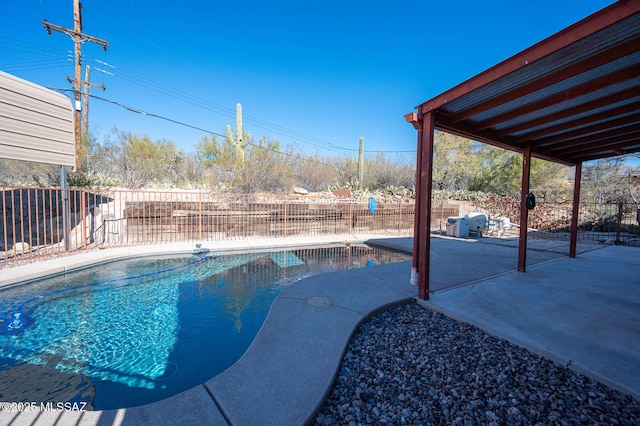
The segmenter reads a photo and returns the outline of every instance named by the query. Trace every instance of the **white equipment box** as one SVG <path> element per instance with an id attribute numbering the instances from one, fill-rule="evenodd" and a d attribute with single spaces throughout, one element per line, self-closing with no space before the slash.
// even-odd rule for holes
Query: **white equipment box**
<path id="1" fill-rule="evenodd" d="M 447 220 L 446 235 L 456 237 L 463 237 L 465 238 L 469 236 L 469 219 L 466 217 L 448 217 Z"/>

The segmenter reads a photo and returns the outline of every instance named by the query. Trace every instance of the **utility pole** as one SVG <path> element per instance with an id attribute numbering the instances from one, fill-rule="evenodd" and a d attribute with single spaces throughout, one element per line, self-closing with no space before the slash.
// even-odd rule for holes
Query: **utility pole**
<path id="1" fill-rule="evenodd" d="M 359 189 L 363 189 L 364 166 L 364 160 L 363 162 L 364 152 L 364 137 L 360 137 L 359 141 L 359 145 L 358 168 L 358 183 Z"/>
<path id="2" fill-rule="evenodd" d="M 86 135 L 88 132 L 88 111 L 89 87 L 96 87 L 101 88 L 103 91 L 107 88 L 101 84 L 97 84 L 89 82 L 90 66 L 86 64 L 85 73 L 85 78 L 83 84 L 84 88 L 83 93 L 83 107 L 82 112 L 83 116 L 82 123 L 82 132 Z M 68 77 L 67 78 L 68 81 L 72 82 L 75 80 Z"/>
<path id="3" fill-rule="evenodd" d="M 49 35 L 52 30 L 66 34 L 74 40 L 75 48 L 75 78 L 73 79 L 74 87 L 75 110 L 74 123 L 76 162 L 76 169 L 79 169 L 81 164 L 80 159 L 81 135 L 81 79 L 82 69 L 81 46 L 82 42 L 87 41 L 102 45 L 105 51 L 108 46 L 108 42 L 82 33 L 82 23 L 81 10 L 82 6 L 79 0 L 74 0 L 74 28 L 70 29 L 50 23 L 44 18 L 42 22 Z"/>

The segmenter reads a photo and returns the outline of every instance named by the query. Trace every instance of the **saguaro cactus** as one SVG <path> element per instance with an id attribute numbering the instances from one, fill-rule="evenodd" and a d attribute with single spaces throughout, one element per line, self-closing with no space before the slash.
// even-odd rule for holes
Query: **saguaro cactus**
<path id="1" fill-rule="evenodd" d="M 234 140 L 234 138 L 230 124 L 225 127 L 226 131 L 226 138 L 229 143 L 235 147 L 236 151 L 236 164 L 244 164 L 245 152 L 245 148 L 249 143 L 251 139 L 250 134 L 247 134 L 246 140 L 244 140 L 242 125 L 242 108 L 240 102 L 236 106 L 236 136 Z"/>

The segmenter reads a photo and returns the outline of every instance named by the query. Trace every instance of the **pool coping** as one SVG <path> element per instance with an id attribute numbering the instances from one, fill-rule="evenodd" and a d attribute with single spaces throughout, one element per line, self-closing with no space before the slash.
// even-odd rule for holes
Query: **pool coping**
<path id="1" fill-rule="evenodd" d="M 354 269 L 309 277 L 295 283 L 285 289 L 276 297 L 260 330 L 243 356 L 228 369 L 202 384 L 167 399 L 142 406 L 116 410 L 77 412 L 73 411 L 46 411 L 0 412 L 0 421 L 20 425 L 36 421 L 63 425 L 144 424 L 189 424 L 236 425 L 253 424 L 272 425 L 313 423 L 335 381 L 342 359 L 353 334 L 361 324 L 372 316 L 390 307 L 412 301 L 417 293 L 417 288 L 409 284 L 411 261 L 377 266 L 373 275 L 371 268 Z M 163 245 L 94 251 L 3 270 L 0 286 L 7 285 L 115 259 L 144 255 L 191 252 L 194 243 Z M 360 236 L 342 235 L 318 237 L 202 242 L 215 253 L 251 249 L 265 250 L 288 247 L 303 247 L 342 243 L 361 244 L 373 239 L 382 240 L 386 236 L 374 235 Z M 11 275 L 3 272 L 15 270 Z"/>

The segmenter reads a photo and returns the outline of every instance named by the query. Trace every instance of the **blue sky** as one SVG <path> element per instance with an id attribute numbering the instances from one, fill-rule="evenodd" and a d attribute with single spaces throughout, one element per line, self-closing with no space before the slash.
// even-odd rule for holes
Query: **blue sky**
<path id="1" fill-rule="evenodd" d="M 243 105 L 244 129 L 255 137 L 275 138 L 301 152 L 328 155 L 356 155 L 360 137 L 364 137 L 366 151 L 415 151 L 416 133 L 402 116 L 419 104 L 608 5 L 612 0 L 556 0 L 421 2 L 326 0 L 321 2 L 303 1 L 214 1 L 164 2 L 156 0 L 82 1 L 83 33 L 109 41 L 107 52 L 94 43 L 83 43 L 83 65 L 91 65 L 91 82 L 107 86 L 106 91 L 91 89 L 91 94 L 222 135 L 226 124 L 235 125 L 235 104 Z M 73 42 L 68 36 L 55 32 L 48 36 L 41 19 L 69 28 L 73 28 L 73 0 L 4 0 L 0 17 L 0 70 L 48 87 L 70 89 L 66 76 L 73 76 Z M 167 139 L 189 152 L 206 132 L 133 112 L 94 98 L 90 102 L 89 128 L 101 141 L 113 127 L 155 139 Z"/>

